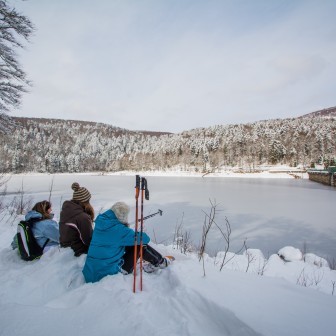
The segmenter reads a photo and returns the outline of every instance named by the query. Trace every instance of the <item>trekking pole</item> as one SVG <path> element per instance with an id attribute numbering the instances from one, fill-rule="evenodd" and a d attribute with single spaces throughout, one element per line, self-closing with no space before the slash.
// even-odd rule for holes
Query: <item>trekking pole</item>
<path id="1" fill-rule="evenodd" d="M 144 217 L 143 219 L 144 221 L 159 214 L 161 217 L 163 213 L 163 211 L 159 209 L 158 210 L 156 213 L 153 213 Z M 137 222 L 141 222 L 141 218 L 137 220 L 139 221 Z M 133 223 L 135 222 L 130 222 L 131 225 L 135 224 Z"/>
<path id="2" fill-rule="evenodd" d="M 137 252 L 138 254 L 137 247 L 137 242 L 138 222 L 139 222 L 138 215 L 138 202 L 140 186 L 140 176 L 138 175 L 136 175 L 136 187 L 135 185 L 136 191 L 135 195 L 136 203 L 135 223 L 135 227 L 134 246 L 134 264 L 133 273 L 134 277 L 133 282 L 133 291 L 135 294 L 136 288 L 136 274 L 137 256 Z"/>
<path id="3" fill-rule="evenodd" d="M 158 214 L 161 216 L 162 216 L 163 212 L 162 210 L 158 209 L 159 210 L 155 213 L 148 215 L 147 216 L 142 219 L 145 220 L 146 220 Z M 145 199 L 147 200 L 150 198 L 146 199 L 148 198 Z"/>
<path id="4" fill-rule="evenodd" d="M 147 181 L 145 178 L 141 178 L 141 218 L 140 237 L 140 290 L 142 291 L 143 286 L 142 277 L 142 272 L 143 252 L 143 225 L 144 219 L 143 215 L 143 211 L 144 195 L 146 200 L 149 200 L 149 192 L 147 186 Z"/>

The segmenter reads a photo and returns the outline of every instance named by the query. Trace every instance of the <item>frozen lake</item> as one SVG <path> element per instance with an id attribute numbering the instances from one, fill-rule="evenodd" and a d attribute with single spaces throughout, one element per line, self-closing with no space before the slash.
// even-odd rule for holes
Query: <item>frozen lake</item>
<path id="1" fill-rule="evenodd" d="M 246 237 L 248 248 L 260 248 L 266 255 L 275 253 L 281 248 L 289 245 L 302 249 L 306 246 L 307 251 L 331 259 L 336 257 L 336 226 L 335 211 L 336 189 L 303 179 L 284 179 L 213 177 L 176 177 L 146 176 L 151 199 L 144 202 L 144 215 L 154 213 L 160 208 L 163 212 L 163 216 L 156 216 L 144 222 L 146 231 L 157 243 L 171 243 L 177 226 L 182 223 L 184 231 L 190 232 L 192 240 L 196 246 L 200 243 L 205 216 L 203 212 L 210 213 L 210 201 L 218 203 L 216 222 L 223 227 L 226 217 L 230 223 L 232 231 L 230 252 L 237 252 Z M 48 199 L 52 182 L 52 201 L 55 215 L 58 219 L 61 202 L 72 197 L 71 183 L 76 181 L 91 191 L 92 203 L 97 213 L 103 209 L 108 209 L 115 201 L 126 201 L 131 207 L 130 222 L 135 216 L 135 176 L 128 176 L 77 174 L 61 174 L 59 175 L 41 175 L 13 176 L 8 183 L 9 198 L 23 186 L 26 196 L 33 196 L 33 202 Z M 218 229 L 214 227 L 208 241 L 208 252 L 211 254 L 224 249 L 224 242 Z"/>

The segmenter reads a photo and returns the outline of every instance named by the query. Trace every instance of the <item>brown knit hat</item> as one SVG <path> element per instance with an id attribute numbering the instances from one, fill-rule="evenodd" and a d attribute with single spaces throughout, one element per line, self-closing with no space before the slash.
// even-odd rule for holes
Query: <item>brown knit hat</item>
<path id="1" fill-rule="evenodd" d="M 89 201 L 91 197 L 91 195 L 89 191 L 84 187 L 80 187 L 79 183 L 75 182 L 71 185 L 71 187 L 74 191 L 73 196 L 73 200 L 82 202 L 84 203 Z"/>

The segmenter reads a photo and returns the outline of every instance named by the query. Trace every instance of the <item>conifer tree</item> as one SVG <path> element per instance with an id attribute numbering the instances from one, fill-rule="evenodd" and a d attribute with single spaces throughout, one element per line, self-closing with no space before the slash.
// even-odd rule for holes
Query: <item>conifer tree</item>
<path id="1" fill-rule="evenodd" d="M 6 0 L 0 0 L 0 116 L 6 114 L 13 107 L 15 108 L 19 106 L 21 102 L 22 93 L 26 92 L 27 88 L 30 84 L 18 60 L 18 56 L 15 50 L 24 48 L 22 41 L 29 41 L 30 36 L 34 30 L 34 27 L 32 23 L 26 16 L 22 15 L 9 5 Z M 4 128 L 0 122 L 0 130 Z"/>

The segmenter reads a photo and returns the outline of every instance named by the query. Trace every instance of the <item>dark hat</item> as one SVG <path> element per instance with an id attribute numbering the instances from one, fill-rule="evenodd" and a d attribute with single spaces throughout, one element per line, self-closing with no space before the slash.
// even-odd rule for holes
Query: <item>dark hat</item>
<path id="1" fill-rule="evenodd" d="M 71 187 L 74 191 L 73 196 L 73 200 L 79 201 L 84 203 L 89 201 L 91 197 L 91 195 L 89 191 L 84 187 L 80 187 L 79 183 L 75 182 L 71 185 Z"/>

